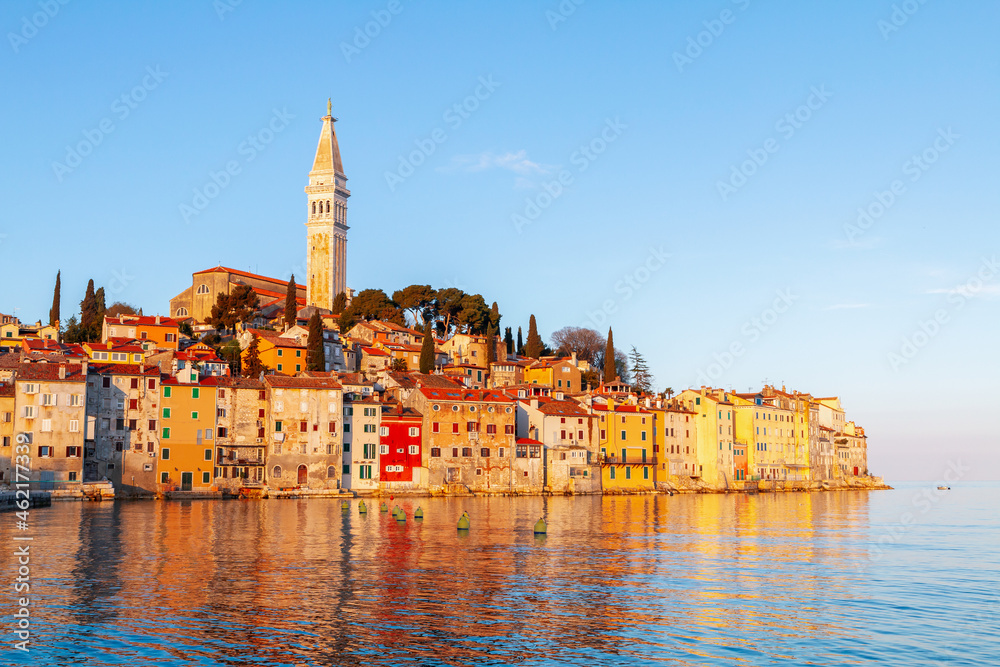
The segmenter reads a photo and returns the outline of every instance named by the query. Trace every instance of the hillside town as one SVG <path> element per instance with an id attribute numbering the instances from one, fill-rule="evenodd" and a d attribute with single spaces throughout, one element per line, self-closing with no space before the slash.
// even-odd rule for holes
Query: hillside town
<path id="1" fill-rule="evenodd" d="M 148 315 L 126 303 L 105 304 L 104 290 L 89 282 L 78 317 L 62 320 L 59 274 L 48 323 L 24 324 L 13 315 L 0 316 L 0 486 L 10 486 L 26 454 L 31 485 L 66 495 L 86 495 L 87 484 L 109 484 L 117 497 L 260 497 L 390 494 L 569 494 L 801 490 L 880 486 L 882 481 L 869 475 L 865 429 L 848 419 L 839 398 L 769 385 L 743 393 L 712 386 L 655 392 L 646 362 L 635 348 L 629 356 L 614 347 L 613 334 L 566 326 L 544 343 L 532 315 L 525 341 L 521 328 L 501 330 L 499 305 L 457 289 L 413 284 L 389 295 L 375 288 L 355 292 L 346 285 L 348 191 L 329 102 L 306 191 L 306 285 L 222 266 L 196 271 L 163 315 Z"/>

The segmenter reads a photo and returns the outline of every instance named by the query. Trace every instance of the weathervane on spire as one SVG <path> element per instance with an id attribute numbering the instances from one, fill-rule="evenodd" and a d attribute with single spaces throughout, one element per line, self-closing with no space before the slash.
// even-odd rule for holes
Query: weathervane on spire
<path id="1" fill-rule="evenodd" d="M 328 116 L 332 116 L 332 98 L 328 98 L 327 110 L 327 114 Z"/>

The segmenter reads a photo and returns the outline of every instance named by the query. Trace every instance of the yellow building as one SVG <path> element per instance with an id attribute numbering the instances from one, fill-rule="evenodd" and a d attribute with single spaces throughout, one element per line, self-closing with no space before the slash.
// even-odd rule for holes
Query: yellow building
<path id="1" fill-rule="evenodd" d="M 731 395 L 720 389 L 703 387 L 699 390 L 691 389 L 683 391 L 677 397 L 680 404 L 697 415 L 695 427 L 700 478 L 707 485 L 718 488 L 729 488 L 736 479 L 736 461 L 734 449 L 734 407 Z"/>
<path id="2" fill-rule="evenodd" d="M 24 325 L 15 320 L 0 324 L 0 347 L 19 347 L 23 339 L 58 340 L 58 328 L 50 325 L 44 325 L 40 322 L 30 326 Z"/>
<path id="3" fill-rule="evenodd" d="M 748 457 L 747 465 L 751 480 L 772 481 L 809 481 L 809 455 L 808 430 L 809 403 L 767 386 L 761 392 L 732 395 L 737 414 L 736 439 L 740 446 L 746 446 Z"/>
<path id="4" fill-rule="evenodd" d="M 186 370 L 176 376 L 163 380 L 160 387 L 160 455 L 157 461 L 157 489 L 160 493 L 175 491 L 205 491 L 214 490 L 213 465 L 215 443 L 218 377 L 200 377 L 196 371 Z"/>
<path id="5" fill-rule="evenodd" d="M 654 451 L 655 428 L 654 415 L 649 411 L 636 405 L 617 405 L 613 399 L 609 399 L 607 404 L 593 404 L 594 413 L 599 415 L 597 423 L 603 490 L 629 490 L 634 491 L 655 489 L 657 460 Z"/>
<path id="6" fill-rule="evenodd" d="M 264 366 L 281 374 L 290 376 L 295 375 L 307 369 L 307 336 L 284 336 L 272 331 L 256 329 L 248 329 L 246 334 L 241 337 L 242 357 L 245 364 L 251 335 L 256 335 L 258 342 L 258 350 L 260 361 Z"/>
<path id="7" fill-rule="evenodd" d="M 102 364 L 124 364 L 137 365 L 142 364 L 145 358 L 146 351 L 142 346 L 131 341 L 124 342 L 118 341 L 83 343 L 81 346 L 92 362 Z"/>
<path id="8" fill-rule="evenodd" d="M 15 401 L 15 385 L 11 383 L 0 383 L 0 485 L 10 483 L 13 478 L 12 459 L 15 434 L 14 427 Z"/>
<path id="9" fill-rule="evenodd" d="M 535 361 L 525 368 L 523 383 L 534 384 L 550 387 L 554 390 L 570 393 L 574 393 L 583 391 L 581 380 L 581 372 L 573 358 L 544 358 Z"/>

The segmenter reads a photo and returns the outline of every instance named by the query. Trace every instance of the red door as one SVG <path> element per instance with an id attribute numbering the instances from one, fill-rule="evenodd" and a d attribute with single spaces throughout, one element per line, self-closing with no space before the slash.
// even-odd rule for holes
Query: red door
<path id="1" fill-rule="evenodd" d="M 307 475 L 308 477 L 307 467 L 304 465 L 299 465 L 297 473 L 297 480 L 299 485 L 305 485 L 307 482 Z"/>

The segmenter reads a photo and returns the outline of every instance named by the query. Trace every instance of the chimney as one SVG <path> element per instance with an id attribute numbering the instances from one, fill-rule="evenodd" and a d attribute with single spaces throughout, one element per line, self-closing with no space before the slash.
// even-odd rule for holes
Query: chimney
<path id="1" fill-rule="evenodd" d="M 532 409 L 538 409 L 539 405 L 539 402 L 537 398 L 532 398 L 530 401 L 530 405 Z"/>
<path id="2" fill-rule="evenodd" d="M 609 396 L 606 403 L 608 412 L 614 412 L 615 406 L 615 402 L 614 398 Z"/>
<path id="3" fill-rule="evenodd" d="M 59 367 L 58 372 L 58 376 L 60 380 L 65 380 L 66 378 L 66 368 L 65 364 L 60 364 Z"/>
<path id="4" fill-rule="evenodd" d="M 161 323 L 161 316 L 159 315 L 157 315 L 155 321 L 157 325 L 160 325 Z"/>
<path id="5" fill-rule="evenodd" d="M 577 357 L 577 353 L 574 351 L 571 356 L 572 363 L 574 367 L 576 367 L 578 363 Z"/>

